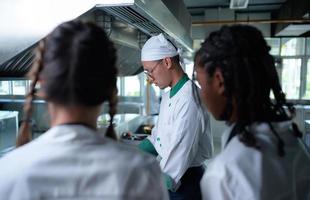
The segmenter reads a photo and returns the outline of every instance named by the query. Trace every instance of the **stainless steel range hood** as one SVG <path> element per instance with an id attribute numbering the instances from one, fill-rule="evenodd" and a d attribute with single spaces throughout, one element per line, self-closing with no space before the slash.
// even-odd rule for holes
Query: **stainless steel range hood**
<path id="1" fill-rule="evenodd" d="M 95 6 L 102 9 L 111 15 L 116 16 L 132 25 L 136 27 L 140 30 L 149 35 L 154 35 L 160 33 L 165 33 L 168 35 L 179 44 L 188 51 L 193 52 L 193 42 L 191 36 L 191 17 L 187 10 L 182 1 L 174 0 L 167 1 L 167 0 L 162 1 L 160 0 L 135 0 L 132 3 L 108 5 L 103 4 Z"/>
<path id="2" fill-rule="evenodd" d="M 19 77 L 24 75 L 27 71 L 33 60 L 32 49 L 37 45 L 35 44 L 56 26 L 65 21 L 77 18 L 81 18 L 85 20 L 93 21 L 99 25 L 102 24 L 95 13 L 100 11 L 102 15 L 111 17 L 110 30 L 103 26 L 106 30 L 114 43 L 118 51 L 118 63 L 120 74 L 123 76 L 136 74 L 141 71 L 140 54 L 140 49 L 147 37 L 161 32 L 165 33 L 181 47 L 185 52 L 192 52 L 192 40 L 190 36 L 191 26 L 190 16 L 181 2 L 153 0 L 70 0 L 64 1 L 60 0 L 1 0 L 0 3 L 0 76 Z"/>

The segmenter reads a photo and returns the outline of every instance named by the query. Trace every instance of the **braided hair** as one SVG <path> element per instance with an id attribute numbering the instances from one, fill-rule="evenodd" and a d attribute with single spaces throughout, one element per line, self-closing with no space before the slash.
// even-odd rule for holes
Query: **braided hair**
<path id="1" fill-rule="evenodd" d="M 36 59 L 29 74 L 32 84 L 24 106 L 25 118 L 21 126 L 19 135 L 17 141 L 17 146 L 21 146 L 30 140 L 30 127 L 29 122 L 31 117 L 32 103 L 35 93 L 35 87 L 38 79 L 42 79 L 41 89 L 44 99 L 64 106 L 69 105 L 97 106 L 108 100 L 110 107 L 110 113 L 111 122 L 106 134 L 109 137 L 116 138 L 112 123 L 114 115 L 116 112 L 117 96 L 116 75 L 117 77 L 116 58 L 116 50 L 104 31 L 94 24 L 77 21 L 69 21 L 60 25 L 43 40 L 40 42 L 36 52 Z"/>
<path id="2" fill-rule="evenodd" d="M 233 111 L 233 100 L 234 100 L 237 119 L 236 124 L 233 130 L 238 135 L 241 142 L 248 146 L 259 148 L 255 138 L 246 127 L 255 122 L 267 122 L 272 132 L 278 140 L 278 155 L 284 156 L 284 145 L 283 141 L 273 127 L 271 122 L 278 122 L 292 119 L 295 113 L 292 105 L 286 102 L 285 94 L 282 91 L 274 63 L 274 59 L 269 53 L 270 48 L 265 41 L 261 32 L 252 26 L 244 25 L 234 25 L 232 26 L 224 26 L 218 31 L 213 32 L 202 44 L 195 56 L 195 60 L 196 66 L 203 67 L 206 73 L 212 77 L 217 68 L 221 71 L 224 81 L 224 94 L 227 100 L 225 108 L 220 117 L 221 120 L 230 121 Z M 296 125 L 293 125 L 294 132 L 297 137 L 301 137 L 301 134 Z M 270 92 L 272 91 L 275 97 L 274 101 L 270 99 Z M 287 106 L 288 112 L 285 111 L 284 106 Z"/>
<path id="3" fill-rule="evenodd" d="M 16 146 L 21 146 L 27 143 L 31 140 L 32 135 L 30 129 L 31 123 L 32 107 L 32 103 L 35 97 L 35 87 L 38 81 L 39 74 L 42 70 L 42 57 L 44 49 L 45 42 L 43 40 L 39 42 L 35 56 L 35 61 L 30 71 L 29 76 L 32 81 L 30 87 L 30 89 L 26 97 L 25 103 L 23 109 L 24 114 L 20 129 L 19 130 L 19 134 L 16 141 Z"/>

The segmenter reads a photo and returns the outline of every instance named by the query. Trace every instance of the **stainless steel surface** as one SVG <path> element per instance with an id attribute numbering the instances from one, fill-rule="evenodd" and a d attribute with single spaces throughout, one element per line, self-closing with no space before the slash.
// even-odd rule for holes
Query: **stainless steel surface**
<path id="1" fill-rule="evenodd" d="M 0 77 L 21 77 L 25 75 L 30 68 L 33 62 L 34 58 L 34 48 L 35 48 L 37 44 L 35 44 L 26 49 L 19 53 L 17 55 L 5 62 L 0 65 Z"/>
<path id="2" fill-rule="evenodd" d="M 141 125 L 149 124 L 153 125 L 155 124 L 157 120 L 157 116 L 144 116 L 132 114 L 118 114 L 116 115 L 115 126 L 115 130 L 118 135 L 119 138 L 123 143 L 135 146 L 139 144 L 142 140 L 148 136 L 149 134 L 138 133 L 137 131 Z M 103 132 L 106 129 L 102 129 Z"/>
<path id="3" fill-rule="evenodd" d="M 139 124 L 140 125 L 143 118 L 141 118 L 141 115 L 135 114 L 116 114 L 113 121 L 115 130 L 119 137 L 123 132 L 128 131 L 133 131 L 138 128 Z M 99 116 L 97 120 L 97 126 L 100 131 L 105 132 L 109 124 L 110 117 L 109 114 L 103 114 Z"/>
<path id="4" fill-rule="evenodd" d="M 133 75 L 140 71 L 142 71 L 138 69 L 141 68 L 140 54 L 140 51 L 139 50 L 130 48 L 123 45 L 120 45 L 116 44 L 117 51 L 117 55 L 118 59 L 117 62 L 117 66 L 119 70 L 119 74 L 120 76 Z"/>
<path id="5" fill-rule="evenodd" d="M 190 36 L 191 32 L 191 18 L 183 3 L 179 1 L 143 0 L 135 0 L 133 4 L 113 6 L 109 6 L 102 4 L 97 6 L 97 8 L 100 8 L 112 15 L 117 16 L 122 19 L 136 27 L 140 30 L 149 35 L 153 35 L 159 33 L 164 32 L 185 48 L 186 50 L 191 52 L 193 51 L 192 44 L 192 40 Z"/>
<path id="6" fill-rule="evenodd" d="M 137 114 L 116 114 L 114 117 L 113 124 L 114 122 L 116 133 L 120 136 L 123 132 L 127 132 L 136 133 L 136 132 L 141 125 L 151 125 L 153 126 L 157 122 L 158 116 L 144 116 Z M 103 114 L 99 116 L 97 120 L 97 127 L 103 131 L 108 127 L 110 118 L 109 114 Z"/>
<path id="7" fill-rule="evenodd" d="M 100 10 L 94 11 L 95 20 L 96 24 L 102 27 L 106 32 L 114 43 L 117 50 L 117 66 L 119 70 L 119 76 L 133 75 L 139 72 L 139 68 L 141 68 L 140 53 L 140 49 L 138 39 L 139 32 L 136 28 L 129 24 L 121 21 L 110 15 Z"/>
<path id="8" fill-rule="evenodd" d="M 10 150 L 14 147 L 15 147 L 15 143 L 16 137 L 18 130 L 18 112 L 14 111 L 0 111 L 0 156 Z"/>
<path id="9" fill-rule="evenodd" d="M 100 26 L 105 29 L 107 33 L 111 39 L 115 44 L 117 51 L 118 58 L 117 62 L 117 66 L 119 69 L 119 76 L 133 75 L 138 72 L 141 71 L 140 52 L 138 40 L 139 31 L 135 28 L 130 25 L 115 19 L 111 16 L 107 15 L 101 11 L 99 13 L 93 10 L 92 10 L 78 17 L 83 20 L 92 21 Z M 29 69 L 33 61 L 34 56 L 33 51 L 37 44 L 37 43 L 30 47 L 17 54 L 17 55 L 1 64 L 0 67 L 0 77 L 20 77 L 24 76 Z M 111 23 L 109 29 L 106 28 L 104 23 L 99 20 L 106 16 L 111 18 Z"/>
<path id="10" fill-rule="evenodd" d="M 1 29 L 0 34 L 0 65 L 25 49 L 34 44 L 49 32 L 57 25 L 60 23 L 77 17 L 93 7 L 97 3 L 103 2 L 103 0 L 92 0 L 88 1 L 80 0 L 68 0 L 64 1 L 60 0 L 43 0 L 45 1 L 37 0 L 0 0 L 0 25 Z"/>
<path id="11" fill-rule="evenodd" d="M 86 1 L 82 0 L 68 0 L 64 1 L 58 0 L 1 0 L 0 5 L 0 24 L 1 28 L 0 35 L 0 75 L 3 77 L 21 77 L 27 72 L 33 60 L 33 56 L 31 46 L 35 47 L 37 42 L 51 31 L 54 27 L 63 22 L 69 20 L 88 14 L 87 19 L 96 22 L 97 24 L 106 26 L 108 24 L 100 22 L 100 16 L 95 15 L 95 6 L 109 13 L 111 20 L 108 28 L 104 27 L 118 50 L 118 60 L 119 74 L 122 76 L 133 75 L 141 71 L 140 54 L 140 49 L 145 41 L 146 34 L 151 35 L 156 33 L 165 32 L 180 45 L 185 49 L 192 51 L 192 41 L 190 37 L 190 29 L 191 25 L 190 16 L 182 3 L 183 7 L 175 5 L 168 7 L 162 1 L 144 0 L 90 0 Z M 103 16 L 108 14 L 102 13 Z"/>

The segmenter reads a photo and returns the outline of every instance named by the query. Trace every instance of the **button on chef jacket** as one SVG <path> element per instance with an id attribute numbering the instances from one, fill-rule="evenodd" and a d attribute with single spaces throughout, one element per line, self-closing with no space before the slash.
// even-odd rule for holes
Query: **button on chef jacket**
<path id="1" fill-rule="evenodd" d="M 163 94 L 160 109 L 158 120 L 155 126 L 152 130 L 152 134 L 148 138 L 155 148 L 158 154 L 158 159 L 160 162 L 160 166 L 163 172 L 172 178 L 172 186 L 174 192 L 181 185 L 180 180 L 188 168 L 202 165 L 206 159 L 212 157 L 213 145 L 209 122 L 209 117 L 206 111 L 198 107 L 193 96 L 192 86 L 196 87 L 185 73 L 181 80 L 169 91 Z"/>
<path id="2" fill-rule="evenodd" d="M 272 123 L 272 125 L 284 142 L 285 157 L 278 157 L 277 139 L 270 129 L 268 123 L 257 123 L 252 125 L 249 130 L 254 134 L 261 149 L 257 150 L 251 147 L 248 147 L 241 143 L 238 136 L 234 136 L 224 148 L 233 126 L 223 133 L 222 138 L 222 152 L 210 162 L 201 182 L 201 188 L 203 199 L 208 200 L 301 200 L 306 200 L 310 199 L 310 160 L 300 140 L 295 137 L 292 132 L 292 123 L 289 121 Z"/>
<path id="3" fill-rule="evenodd" d="M 161 172 L 157 162 L 154 158 L 141 152 L 120 144 L 101 135 L 86 126 L 78 125 L 60 125 L 51 129 L 32 142 L 17 149 L 8 154 L 0 160 L 0 200 L 36 200 L 40 199 L 67 200 L 99 200 L 106 199 L 111 200 L 164 199 L 168 199 L 168 195 L 161 178 Z"/>

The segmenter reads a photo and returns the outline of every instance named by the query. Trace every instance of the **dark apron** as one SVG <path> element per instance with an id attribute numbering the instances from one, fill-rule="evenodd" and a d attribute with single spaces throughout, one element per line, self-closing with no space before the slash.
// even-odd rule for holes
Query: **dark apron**
<path id="1" fill-rule="evenodd" d="M 204 172 L 204 168 L 202 166 L 198 167 L 192 167 L 188 169 L 182 177 L 181 180 L 181 184 L 177 191 L 173 192 L 169 191 L 169 194 L 170 200 L 200 200 L 201 198 L 200 182 Z"/>

